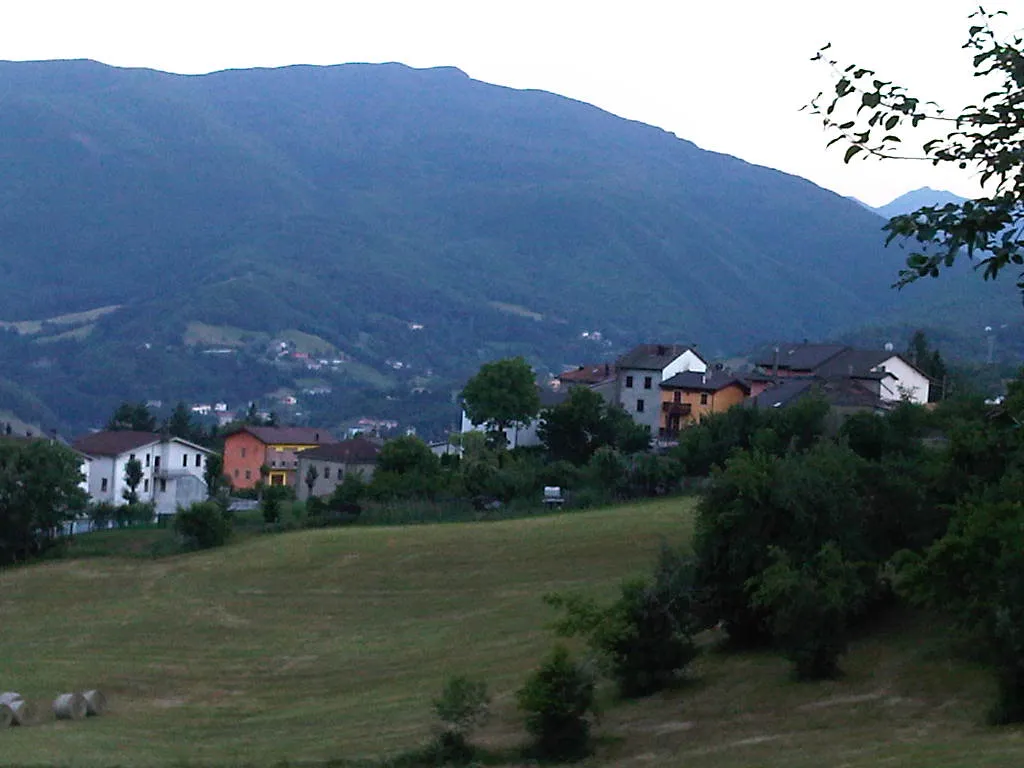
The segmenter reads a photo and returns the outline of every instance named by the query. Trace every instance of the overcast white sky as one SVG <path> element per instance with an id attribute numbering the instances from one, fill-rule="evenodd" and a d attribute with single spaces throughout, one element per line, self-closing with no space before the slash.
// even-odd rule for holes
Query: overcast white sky
<path id="1" fill-rule="evenodd" d="M 797 109 L 829 83 L 825 69 L 808 60 L 827 41 L 841 60 L 866 65 L 926 97 L 953 108 L 972 102 L 980 91 L 970 75 L 970 57 L 961 47 L 977 0 L 863 0 L 857 4 L 826 0 L 635 0 L 613 3 L 573 0 L 346 0 L 320 1 L 164 0 L 3 0 L 0 4 L 0 60 L 91 58 L 113 65 L 146 67 L 182 73 L 302 63 L 320 64 L 397 61 L 418 67 L 452 65 L 481 80 L 513 87 L 542 89 L 591 103 L 622 116 L 659 126 L 704 147 L 799 175 L 877 206 L 911 189 L 927 185 L 969 195 L 977 191 L 969 174 L 938 171 L 925 163 L 841 162 L 841 151 L 826 151 L 819 122 Z"/>

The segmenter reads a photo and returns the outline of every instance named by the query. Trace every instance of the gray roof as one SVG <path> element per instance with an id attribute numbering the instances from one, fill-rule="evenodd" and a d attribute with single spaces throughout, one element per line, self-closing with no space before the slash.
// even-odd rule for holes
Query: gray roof
<path id="1" fill-rule="evenodd" d="M 785 407 L 811 392 L 819 382 L 813 377 L 784 379 L 778 384 L 764 391 L 749 401 L 751 406 L 759 408 L 778 408 Z"/>
<path id="2" fill-rule="evenodd" d="M 748 384 L 740 378 L 730 373 L 714 372 L 707 374 L 691 371 L 686 371 L 678 374 L 662 382 L 660 386 L 666 389 L 683 389 L 695 391 L 717 392 L 735 383 L 749 393 L 750 388 Z"/>
<path id="3" fill-rule="evenodd" d="M 778 364 L 780 369 L 802 371 L 814 371 L 821 366 L 848 348 L 844 345 L 834 344 L 792 344 L 788 345 L 779 345 Z M 774 352 L 770 351 L 755 363 L 768 371 L 775 366 Z"/>
<path id="4" fill-rule="evenodd" d="M 299 453 L 298 458 L 305 460 L 318 460 L 339 463 L 376 463 L 380 450 L 378 446 L 364 438 L 358 437 L 352 439 L 336 443 L 325 444 Z"/>
<path id="5" fill-rule="evenodd" d="M 816 370 L 817 374 L 825 377 L 848 376 L 863 378 L 883 378 L 890 375 L 884 372 L 876 372 L 872 370 L 886 360 L 893 356 L 893 353 L 882 350 L 865 350 L 848 348 L 830 359 Z"/>
<path id="6" fill-rule="evenodd" d="M 639 344 L 616 361 L 616 368 L 624 368 L 661 371 L 670 363 L 685 352 L 690 351 L 699 357 L 696 351 L 687 345 L 669 344 Z"/>

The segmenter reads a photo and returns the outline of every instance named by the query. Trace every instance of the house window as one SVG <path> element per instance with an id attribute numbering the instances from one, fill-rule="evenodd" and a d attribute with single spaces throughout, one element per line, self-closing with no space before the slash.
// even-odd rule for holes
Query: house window
<path id="1" fill-rule="evenodd" d="M 135 454 L 133 452 L 129 457 L 129 461 L 134 461 L 136 458 Z"/>
<path id="2" fill-rule="evenodd" d="M 246 456 L 247 450 L 245 446 L 241 447 L 241 458 L 245 458 Z"/>
<path id="3" fill-rule="evenodd" d="M 160 492 L 165 494 L 166 490 L 166 479 L 162 478 L 160 480 Z"/>
<path id="4" fill-rule="evenodd" d="M 644 376 L 644 389 L 648 390 L 652 388 L 652 376 Z"/>
<path id="5" fill-rule="evenodd" d="M 636 413 L 643 413 L 645 408 L 645 403 L 643 399 L 638 399 L 636 403 Z"/>
<path id="6" fill-rule="evenodd" d="M 325 466 L 323 470 L 323 476 L 325 480 L 329 480 L 331 471 L 329 466 Z"/>
<path id="7" fill-rule="evenodd" d="M 149 489 L 149 481 L 148 479 L 144 479 L 143 484 L 143 489 L 144 493 L 148 493 Z"/>
<path id="8" fill-rule="evenodd" d="M 106 478 L 102 478 L 101 481 L 101 492 L 107 492 L 108 488 L 108 479 Z"/>
<path id="9" fill-rule="evenodd" d="M 633 386 L 633 376 L 629 375 L 627 376 L 626 377 L 626 382 L 625 384 L 626 388 L 632 388 Z"/>
<path id="10" fill-rule="evenodd" d="M 188 466 L 188 458 L 187 454 L 183 454 L 183 459 L 182 466 L 185 468 L 189 467 Z"/>
<path id="11" fill-rule="evenodd" d="M 700 396 L 700 404 L 703 405 L 707 405 L 708 403 L 708 394 L 703 392 Z"/>
<path id="12" fill-rule="evenodd" d="M 276 468 L 277 464 L 277 460 L 275 459 L 271 461 L 271 466 Z"/>
<path id="13" fill-rule="evenodd" d="M 150 466 L 151 457 L 149 453 L 148 452 L 145 456 L 145 466 L 148 467 Z"/>
<path id="14" fill-rule="evenodd" d="M 681 403 L 681 394 L 683 394 L 679 391 L 675 391 L 673 394 L 673 402 L 676 403 Z"/>
<path id="15" fill-rule="evenodd" d="M 202 465 L 202 455 L 198 453 L 197 453 L 195 457 L 195 467 L 201 467 Z"/>
<path id="16" fill-rule="evenodd" d="M 245 479 L 250 481 L 251 477 L 251 470 L 247 469 L 245 471 Z"/>
<path id="17" fill-rule="evenodd" d="M 236 467 L 236 469 L 234 469 L 233 474 L 234 477 L 237 478 L 239 477 L 239 471 Z"/>

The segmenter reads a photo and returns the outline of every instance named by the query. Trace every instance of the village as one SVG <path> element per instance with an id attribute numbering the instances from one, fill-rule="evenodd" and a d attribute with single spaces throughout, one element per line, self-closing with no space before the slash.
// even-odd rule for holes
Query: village
<path id="1" fill-rule="evenodd" d="M 565 402 L 575 388 L 586 388 L 599 395 L 610 408 L 619 408 L 649 436 L 649 451 L 664 452 L 677 444 L 681 433 L 708 416 L 733 408 L 784 409 L 812 395 L 828 403 L 833 430 L 855 413 L 883 414 L 900 402 L 928 404 L 932 381 L 906 356 L 890 349 L 866 350 L 839 344 L 804 343 L 778 346 L 742 372 L 704 359 L 691 345 L 641 343 L 613 361 L 581 365 L 537 384 L 540 411 L 531 418 L 504 428 L 506 447 L 517 450 L 540 446 L 544 411 Z M 370 482 L 385 438 L 398 424 L 365 419 L 338 437 L 326 428 L 269 424 L 257 417 L 257 424 L 239 423 L 227 428 L 218 465 L 231 492 L 243 494 L 263 486 L 289 488 L 298 500 L 331 496 L 350 474 L 366 482 Z M 210 457 L 218 455 L 213 449 L 181 437 L 155 431 L 107 429 L 82 436 L 69 443 L 80 459 L 81 487 L 92 504 L 125 505 L 129 500 L 151 505 L 156 521 L 166 520 L 179 509 L 210 498 Z M 465 435 L 472 432 L 493 432 L 494 424 L 474 423 L 463 409 L 460 432 L 426 445 L 436 457 L 461 456 Z M 210 407 L 214 413 L 227 412 L 227 405 L 218 403 Z M 205 406 L 192 406 L 191 410 L 202 415 Z"/>

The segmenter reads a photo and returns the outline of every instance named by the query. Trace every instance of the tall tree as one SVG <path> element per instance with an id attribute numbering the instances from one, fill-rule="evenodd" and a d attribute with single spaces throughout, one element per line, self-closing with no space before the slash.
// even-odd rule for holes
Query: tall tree
<path id="1" fill-rule="evenodd" d="M 41 440 L 28 441 L 0 440 L 0 562 L 23 560 L 42 549 L 58 535 L 63 524 L 73 519 L 76 510 L 84 509 L 86 498 L 78 484 L 81 480 L 79 456 L 63 446 Z"/>
<path id="2" fill-rule="evenodd" d="M 138 488 L 143 479 L 143 470 L 141 462 L 135 458 L 130 458 L 125 467 L 124 479 L 126 487 L 122 494 L 123 498 L 128 504 L 133 505 L 139 502 Z"/>
<path id="3" fill-rule="evenodd" d="M 647 450 L 650 440 L 649 431 L 632 420 L 620 407 L 607 404 L 602 396 L 588 387 L 578 386 L 571 390 L 567 399 L 558 405 L 543 411 L 538 434 L 553 458 L 580 464 L 588 462 L 595 451 L 604 446 L 611 446 L 627 453 Z"/>
<path id="4" fill-rule="evenodd" d="M 183 402 L 178 402 L 170 416 L 167 419 L 165 423 L 165 429 L 171 436 L 178 437 L 189 441 L 195 440 L 197 430 L 192 421 L 191 412 L 187 405 Z"/>
<path id="5" fill-rule="evenodd" d="M 154 432 L 157 427 L 156 419 L 145 404 L 140 402 L 126 402 L 118 406 L 107 425 L 107 430 L 126 430 Z"/>
<path id="6" fill-rule="evenodd" d="M 923 100 L 867 68 L 829 58 L 827 45 L 814 58 L 830 66 L 837 74 L 834 92 L 820 93 L 808 106 L 832 136 L 828 144 L 844 146 L 846 163 L 858 155 L 886 160 L 928 160 L 934 165 L 953 165 L 961 169 L 975 169 L 987 194 L 962 203 L 923 207 L 911 214 L 893 217 L 886 226 L 888 243 L 897 238 L 917 244 L 897 282 L 901 286 L 925 276 L 937 276 L 964 253 L 981 268 L 985 279 L 995 278 L 1008 265 L 1024 265 L 1024 49 L 1024 39 L 1018 33 L 1002 40 L 992 25 L 1005 12 L 989 13 L 980 8 L 973 15 L 965 48 L 973 52 L 974 77 L 985 78 L 988 93 L 978 104 L 965 107 L 958 116 L 949 114 L 933 102 Z M 902 150 L 903 140 L 915 132 L 926 135 L 920 153 Z M 1024 293 L 1024 272 L 1016 283 Z"/>
<path id="7" fill-rule="evenodd" d="M 465 410 L 473 425 L 487 425 L 490 432 L 503 433 L 507 428 L 528 426 L 540 411 L 540 400 L 532 368 L 521 356 L 485 363 L 467 383 L 462 393 Z"/>

